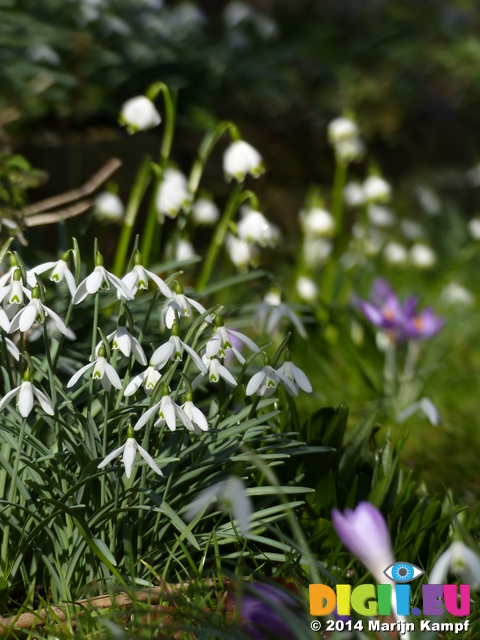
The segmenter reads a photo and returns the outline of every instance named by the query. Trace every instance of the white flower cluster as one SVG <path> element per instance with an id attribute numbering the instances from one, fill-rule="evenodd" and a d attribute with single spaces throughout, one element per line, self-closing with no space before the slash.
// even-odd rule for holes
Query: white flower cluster
<path id="1" fill-rule="evenodd" d="M 365 146 L 361 138 L 358 126 L 351 118 L 343 117 L 338 117 L 330 122 L 328 126 L 328 138 L 334 150 L 337 161 L 343 164 L 347 164 L 353 161 L 359 160 L 363 155 L 365 151 Z"/>

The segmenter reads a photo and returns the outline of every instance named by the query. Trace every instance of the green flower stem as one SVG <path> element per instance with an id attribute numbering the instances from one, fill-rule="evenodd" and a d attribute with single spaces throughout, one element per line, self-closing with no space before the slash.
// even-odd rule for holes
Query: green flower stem
<path id="1" fill-rule="evenodd" d="M 220 251 L 224 243 L 227 232 L 231 221 L 241 203 L 250 198 L 256 198 L 256 196 L 250 191 L 242 192 L 243 188 L 243 182 L 237 184 L 228 201 L 222 217 L 219 222 L 211 241 L 199 280 L 197 284 L 197 289 L 199 292 L 203 291 L 209 282 L 211 276 Z"/>
<path id="2" fill-rule="evenodd" d="M 385 354 L 384 373 L 384 392 L 386 397 L 393 397 L 394 395 L 397 375 L 396 362 L 396 342 L 392 339 L 389 340 Z"/>
<path id="3" fill-rule="evenodd" d="M 59 357 L 63 346 L 63 343 L 65 339 L 65 336 L 62 332 L 59 342 L 58 347 L 55 353 L 53 360 L 52 367 L 52 371 L 55 372 L 58 362 Z M 73 298 L 71 298 L 67 311 L 65 319 L 65 324 L 67 328 L 73 311 Z"/>
<path id="4" fill-rule="evenodd" d="M 93 328 L 91 350 L 91 361 L 93 362 L 95 359 L 95 352 L 97 336 L 98 319 L 99 311 L 99 295 L 98 291 L 95 295 L 94 309 Z M 91 375 L 89 382 L 89 388 L 87 405 L 85 415 L 89 414 L 91 410 L 92 399 L 93 393 L 93 375 Z"/>
<path id="5" fill-rule="evenodd" d="M 337 239 L 342 239 L 343 210 L 343 193 L 346 182 L 348 169 L 348 164 L 346 163 L 337 161 L 335 170 L 334 179 L 332 199 L 332 212 L 335 222 L 335 231 Z"/>
<path id="6" fill-rule="evenodd" d="M 151 174 L 151 160 L 150 156 L 146 156 L 143 160 L 139 168 L 135 182 L 132 189 L 129 201 L 127 205 L 123 226 L 116 253 L 114 262 L 113 273 L 120 276 L 123 272 L 133 229 L 141 202 L 149 183 Z"/>
<path id="7" fill-rule="evenodd" d="M 17 480 L 20 462 L 20 458 L 22 451 L 27 421 L 26 417 L 22 419 L 18 443 L 16 450 L 16 454 L 8 499 L 9 505 L 5 515 L 6 523 L 3 533 L 3 537 L 1 551 L 1 570 L 3 575 L 5 575 L 7 570 L 8 562 L 9 533 L 10 529 L 10 521 L 13 509 L 13 505 L 15 498 L 17 486 Z"/>
<path id="8" fill-rule="evenodd" d="M 148 267 L 151 251 L 153 245 L 160 249 L 162 224 L 157 222 L 156 195 L 161 182 L 161 178 L 157 177 L 155 180 L 147 213 L 147 217 L 143 231 L 141 247 L 140 251 L 142 255 L 144 265 Z"/>
<path id="9" fill-rule="evenodd" d="M 48 367 L 48 373 L 50 385 L 50 391 L 53 405 L 56 416 L 58 414 L 57 403 L 57 395 L 56 391 L 53 366 L 47 331 L 46 320 L 42 324 L 44 342 L 47 361 Z M 58 421 L 55 419 L 56 429 L 58 431 Z"/>

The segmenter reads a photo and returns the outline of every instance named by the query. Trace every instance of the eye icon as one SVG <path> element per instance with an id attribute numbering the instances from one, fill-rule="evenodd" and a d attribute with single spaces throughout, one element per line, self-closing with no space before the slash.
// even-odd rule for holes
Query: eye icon
<path id="1" fill-rule="evenodd" d="M 421 569 L 410 563 L 402 562 L 398 562 L 391 565 L 386 569 L 384 571 L 384 575 L 398 583 L 407 583 L 423 575 L 425 572 Z"/>

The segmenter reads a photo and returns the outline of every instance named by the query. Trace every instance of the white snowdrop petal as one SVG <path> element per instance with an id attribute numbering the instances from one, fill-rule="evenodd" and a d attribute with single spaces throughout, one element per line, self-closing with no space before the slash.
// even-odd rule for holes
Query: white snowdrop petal
<path id="1" fill-rule="evenodd" d="M 135 297 L 131 290 L 126 286 L 122 280 L 110 272 L 106 272 L 106 276 L 107 280 L 111 282 L 117 289 L 122 295 L 124 297 L 128 300 L 133 300 Z"/>
<path id="2" fill-rule="evenodd" d="M 86 280 L 88 279 L 86 279 L 81 282 L 76 290 L 74 295 L 73 298 L 73 304 L 78 304 L 84 300 L 88 294 Z M 0 293 L 0 299 L 1 297 L 1 291 Z"/>
<path id="3" fill-rule="evenodd" d="M 93 362 L 84 366 L 75 373 L 70 379 L 67 384 L 67 388 L 74 386 L 77 381 L 83 376 L 83 374 L 91 368 L 94 367 L 95 363 Z"/>
<path id="4" fill-rule="evenodd" d="M 302 370 L 292 363 L 292 369 L 295 381 L 298 386 L 304 391 L 310 394 L 313 390 L 310 382 L 306 374 Z"/>
<path id="5" fill-rule="evenodd" d="M 237 386 L 237 383 L 235 379 L 225 366 L 218 362 L 217 367 L 219 375 L 227 382 L 231 385 L 235 387 Z"/>
<path id="6" fill-rule="evenodd" d="M 32 383 L 28 382 L 23 382 L 20 388 L 18 400 L 18 408 L 20 413 L 22 417 L 28 417 L 33 407 L 34 398 L 33 393 L 32 387 Z"/>
<path id="7" fill-rule="evenodd" d="M 225 492 L 232 504 L 232 515 L 237 521 L 241 536 L 247 536 L 250 526 L 250 521 L 253 510 L 251 501 L 245 492 L 245 487 L 242 481 L 236 478 L 232 478 L 227 481 L 228 488 L 226 488 Z"/>
<path id="8" fill-rule="evenodd" d="M 217 483 L 203 490 L 191 504 L 185 513 L 183 518 L 186 522 L 190 522 L 196 518 L 202 511 L 208 507 L 212 500 L 217 498 L 222 489 L 222 483 Z"/>
<path id="9" fill-rule="evenodd" d="M 124 463 L 126 477 L 129 479 L 131 476 L 136 457 L 137 447 L 136 441 L 132 438 L 128 438 L 126 442 L 123 454 L 123 465 Z"/>
<path id="10" fill-rule="evenodd" d="M 191 347 L 182 341 L 182 345 L 187 352 L 195 363 L 197 367 L 204 375 L 207 373 L 207 369 L 198 355 Z"/>
<path id="11" fill-rule="evenodd" d="M 168 286 L 161 278 L 151 271 L 145 270 L 147 274 L 155 283 L 161 292 L 165 297 L 170 299 L 173 295 L 172 292 Z"/>
<path id="12" fill-rule="evenodd" d="M 227 329 L 227 333 L 234 336 L 246 345 L 249 349 L 255 353 L 259 353 L 260 351 L 259 347 L 250 338 L 243 334 L 235 330 Z"/>
<path id="13" fill-rule="evenodd" d="M 118 457 L 123 451 L 126 445 L 124 444 L 116 449 L 106 456 L 104 460 L 98 464 L 97 468 L 101 469 L 111 462 L 114 458 Z"/>
<path id="14" fill-rule="evenodd" d="M 20 355 L 19 349 L 17 347 L 9 338 L 6 338 L 6 344 L 8 352 L 18 361 L 19 361 Z"/>
<path id="15" fill-rule="evenodd" d="M 98 292 L 101 286 L 104 279 L 104 275 L 100 268 L 96 266 L 96 269 L 85 279 L 86 290 L 88 294 L 92 294 Z"/>
<path id="16" fill-rule="evenodd" d="M 140 343 L 136 338 L 132 337 L 131 344 L 132 353 L 137 361 L 144 366 L 148 365 L 147 364 L 147 359 L 144 351 Z"/>
<path id="17" fill-rule="evenodd" d="M 115 388 L 119 389 L 119 391 L 122 387 L 122 384 L 120 378 L 118 374 L 112 365 L 107 362 L 105 362 L 105 373 L 108 378 Z"/>
<path id="18" fill-rule="evenodd" d="M 176 431 L 176 414 L 174 405 L 172 401 L 167 402 L 164 402 L 161 408 L 161 412 L 163 413 L 165 421 L 168 427 L 172 431 Z"/>
<path id="19" fill-rule="evenodd" d="M 153 416 L 159 408 L 162 402 L 157 402 L 145 412 L 137 422 L 135 426 L 134 425 L 134 430 L 137 431 L 141 429 Z"/>
<path id="20" fill-rule="evenodd" d="M 248 384 L 246 390 L 246 395 L 250 396 L 254 394 L 259 389 L 261 385 L 264 381 L 266 377 L 266 374 L 263 369 L 252 376 Z"/>
<path id="21" fill-rule="evenodd" d="M 57 327 L 61 333 L 67 336 L 68 332 L 68 329 L 61 318 L 54 311 L 49 308 L 46 308 L 46 312 L 48 316 L 52 319 Z"/>
<path id="22" fill-rule="evenodd" d="M 288 392 L 293 396 L 298 396 L 298 392 L 295 386 L 290 379 L 285 376 L 281 372 L 277 371 L 276 374 L 278 377 L 283 383 L 287 389 Z"/>
<path id="23" fill-rule="evenodd" d="M 137 445 L 137 450 L 153 471 L 154 471 L 159 475 L 163 476 L 163 474 L 150 454 L 138 444 Z"/>
<path id="24" fill-rule="evenodd" d="M 164 367 L 174 352 L 175 348 L 174 342 L 172 340 L 168 340 L 165 344 L 161 345 L 153 354 L 150 360 L 152 365 L 157 368 L 160 369 Z"/>
<path id="25" fill-rule="evenodd" d="M 10 401 L 10 400 L 20 392 L 20 387 L 18 387 L 11 390 L 4 396 L 0 402 L 0 411 L 2 411 L 5 407 Z"/>
<path id="26" fill-rule="evenodd" d="M 49 415 L 54 415 L 54 410 L 52 405 L 50 401 L 46 395 L 41 391 L 33 386 L 33 392 L 35 396 L 39 402 L 43 410 Z"/>
<path id="27" fill-rule="evenodd" d="M 436 562 L 433 567 L 429 575 L 429 584 L 443 584 L 445 581 L 449 570 L 451 559 L 451 547 L 441 555 Z"/>
<path id="28" fill-rule="evenodd" d="M 73 298 L 74 294 L 75 296 L 76 289 L 76 285 L 75 278 L 71 272 L 67 267 L 65 270 L 65 278 L 68 287 Z"/>
<path id="29" fill-rule="evenodd" d="M 127 357 L 129 357 L 131 353 L 132 343 L 130 335 L 126 331 L 121 333 L 121 329 L 125 328 L 120 326 L 116 333 L 115 339 L 118 349 Z"/>
<path id="30" fill-rule="evenodd" d="M 202 412 L 198 408 L 193 405 L 190 408 L 193 420 L 198 426 L 198 427 L 204 431 L 208 431 L 208 422 L 206 418 Z"/>
<path id="31" fill-rule="evenodd" d="M 35 321 L 37 313 L 37 307 L 36 302 L 32 301 L 20 312 L 18 324 L 20 331 L 24 332 L 28 331 Z"/>

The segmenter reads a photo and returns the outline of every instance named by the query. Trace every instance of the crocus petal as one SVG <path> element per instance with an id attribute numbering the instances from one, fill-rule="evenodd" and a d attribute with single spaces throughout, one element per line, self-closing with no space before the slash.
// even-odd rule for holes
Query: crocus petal
<path id="1" fill-rule="evenodd" d="M 259 388 L 265 379 L 266 375 L 265 371 L 263 369 L 256 373 L 250 380 L 247 386 L 246 391 L 246 395 L 250 396 L 254 394 Z"/>
<path id="2" fill-rule="evenodd" d="M 28 417 L 33 407 L 34 397 L 33 395 L 32 384 L 31 382 L 23 382 L 20 388 L 18 400 L 18 408 L 20 413 L 23 418 Z"/>
<path id="3" fill-rule="evenodd" d="M 440 422 L 440 415 L 438 409 L 430 399 L 425 397 L 420 400 L 419 404 L 421 409 L 430 422 L 434 426 L 438 426 Z"/>
<path id="4" fill-rule="evenodd" d="M 126 445 L 124 444 L 116 449 L 106 456 L 104 460 L 96 467 L 100 469 L 104 467 L 111 462 L 111 461 L 122 453 Z"/>
<path id="5" fill-rule="evenodd" d="M 47 396 L 41 391 L 33 386 L 33 392 L 35 396 L 39 402 L 43 410 L 49 415 L 54 415 L 55 412 L 51 403 Z"/>
<path id="6" fill-rule="evenodd" d="M 95 363 L 93 362 L 84 366 L 79 370 L 72 376 L 67 384 L 67 388 L 74 386 L 77 381 L 81 378 L 83 374 L 91 368 L 94 367 Z"/>
<path id="7" fill-rule="evenodd" d="M 152 457 L 148 454 L 149 453 L 138 444 L 137 445 L 137 449 L 140 454 L 150 467 L 153 470 L 159 475 L 163 475 L 162 471 L 159 468 Z"/>

